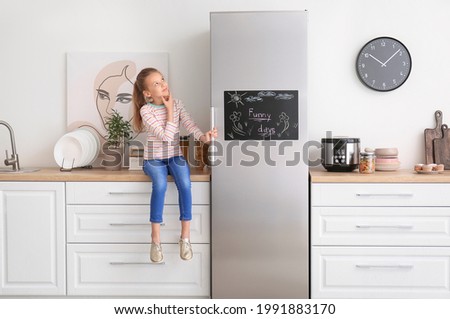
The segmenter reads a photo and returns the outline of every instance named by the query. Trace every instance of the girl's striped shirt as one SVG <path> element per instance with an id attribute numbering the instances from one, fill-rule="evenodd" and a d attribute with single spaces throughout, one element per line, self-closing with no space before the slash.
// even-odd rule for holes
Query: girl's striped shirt
<path id="1" fill-rule="evenodd" d="M 156 105 L 149 103 L 141 107 L 140 112 L 144 126 L 147 132 L 147 141 L 144 147 L 144 160 L 161 159 L 165 159 L 177 156 L 181 156 L 182 152 L 179 143 L 179 139 L 180 125 L 183 125 L 190 134 L 193 134 L 195 139 L 199 140 L 203 133 L 197 126 L 185 108 L 183 102 L 174 98 L 174 107 L 173 122 L 167 122 L 167 108 L 163 105 Z"/>

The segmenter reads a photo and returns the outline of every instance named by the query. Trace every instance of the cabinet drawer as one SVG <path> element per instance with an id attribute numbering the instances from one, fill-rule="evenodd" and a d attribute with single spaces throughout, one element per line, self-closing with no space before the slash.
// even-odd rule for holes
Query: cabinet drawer
<path id="1" fill-rule="evenodd" d="M 71 244 L 67 247 L 68 268 L 67 272 L 68 284 L 68 295 L 133 296 L 144 296 L 173 297 L 181 296 L 198 297 L 210 297 L 210 247 L 206 244 L 196 244 L 192 245 L 194 253 L 193 259 L 189 261 L 180 260 L 178 244 L 167 244 L 162 246 L 163 250 L 165 263 L 161 264 L 150 263 L 149 254 L 150 245 L 139 244 L 105 245 Z"/>
<path id="2" fill-rule="evenodd" d="M 151 192 L 151 182 L 67 182 L 66 187 L 67 204 L 149 204 Z M 210 200 L 210 195 L 209 182 L 192 182 L 192 198 L 193 204 L 209 204 Z M 168 182 L 168 186 L 166 194 L 165 204 L 172 205 L 178 205 L 178 193 L 174 182 Z"/>
<path id="3" fill-rule="evenodd" d="M 359 246 L 364 245 L 387 246 L 450 246 L 450 208 L 438 207 L 312 207 L 311 213 L 312 245 L 348 245 Z"/>
<path id="4" fill-rule="evenodd" d="M 151 240 L 151 224 L 149 221 L 149 205 L 67 205 L 67 240 L 71 243 L 89 243 L 149 243 Z M 193 218 L 191 222 L 191 243 L 210 243 L 210 205 L 193 205 L 192 210 Z M 165 206 L 163 216 L 164 222 L 161 226 L 161 241 L 164 243 L 178 243 L 181 228 L 179 218 L 179 210 L 178 206 L 173 205 L 171 206 Z"/>
<path id="5" fill-rule="evenodd" d="M 312 298 L 450 298 L 450 248 L 429 247 L 423 248 L 401 247 L 373 247 L 369 248 L 357 247 L 313 247 L 311 255 L 311 266 L 314 271 L 311 280 L 311 292 Z"/>
<path id="6" fill-rule="evenodd" d="M 399 184 L 395 183 L 377 184 L 349 183 L 314 183 L 311 187 L 311 205 L 314 206 L 450 206 L 450 197 L 443 195 L 450 193 L 450 184 L 413 184 L 409 183 Z"/>

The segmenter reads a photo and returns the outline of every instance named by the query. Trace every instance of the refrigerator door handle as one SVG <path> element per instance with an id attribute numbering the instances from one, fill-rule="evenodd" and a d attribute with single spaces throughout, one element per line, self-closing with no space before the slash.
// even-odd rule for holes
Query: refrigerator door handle
<path id="1" fill-rule="evenodd" d="M 210 165 L 214 165 L 215 161 L 215 138 L 213 137 L 211 137 L 210 145 L 208 148 L 208 152 L 209 162 L 212 164 Z M 211 106 L 210 109 L 210 125 L 211 125 L 210 129 L 213 129 L 215 126 L 215 111 L 214 106 Z"/>

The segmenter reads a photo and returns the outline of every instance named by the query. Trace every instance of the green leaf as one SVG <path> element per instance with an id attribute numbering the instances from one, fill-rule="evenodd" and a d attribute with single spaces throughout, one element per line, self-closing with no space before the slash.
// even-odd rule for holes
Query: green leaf
<path id="1" fill-rule="evenodd" d="M 130 122 L 124 119 L 117 111 L 113 109 L 113 113 L 108 117 L 105 118 L 105 125 L 107 129 L 107 134 L 106 138 L 109 145 L 113 147 L 118 148 L 126 141 L 132 139 L 132 131 Z"/>

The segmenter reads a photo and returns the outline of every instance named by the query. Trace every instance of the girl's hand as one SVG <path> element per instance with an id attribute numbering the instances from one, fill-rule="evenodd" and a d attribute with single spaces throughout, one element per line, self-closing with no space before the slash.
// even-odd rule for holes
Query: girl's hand
<path id="1" fill-rule="evenodd" d="M 218 134 L 217 132 L 217 128 L 213 128 L 213 129 L 207 132 L 201 137 L 201 141 L 208 144 L 211 142 L 212 138 L 217 138 Z"/>
<path id="2" fill-rule="evenodd" d="M 162 96 L 162 100 L 164 105 L 167 109 L 169 111 L 173 111 L 174 106 L 173 108 L 174 102 L 171 93 L 169 92 L 170 93 L 166 96 Z"/>

